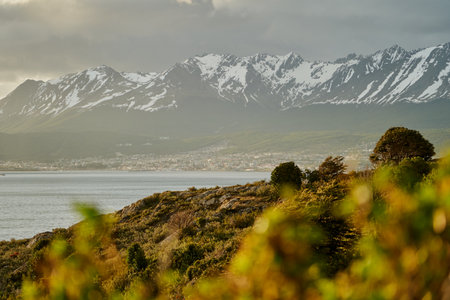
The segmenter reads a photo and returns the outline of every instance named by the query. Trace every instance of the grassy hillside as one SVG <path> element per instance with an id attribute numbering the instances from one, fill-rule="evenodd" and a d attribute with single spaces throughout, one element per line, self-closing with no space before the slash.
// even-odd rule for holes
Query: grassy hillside
<path id="1" fill-rule="evenodd" d="M 236 133 L 211 135 L 202 137 L 180 138 L 153 137 L 142 135 L 121 134 L 108 132 L 88 132 L 76 133 L 72 132 L 7 134 L 0 133 L 0 160 L 21 160 L 52 161 L 63 158 L 81 158 L 101 156 L 106 157 L 114 157 L 118 154 L 124 155 L 143 154 L 174 154 L 192 151 L 216 145 L 227 145 L 216 154 L 280 152 L 313 153 L 325 156 L 329 154 L 341 154 L 349 151 L 357 153 L 366 150 L 372 150 L 382 132 L 355 132 L 334 130 L 277 132 L 272 130 L 265 131 L 244 131 Z M 423 135 L 435 145 L 438 154 L 450 147 L 450 129 L 426 129 L 421 131 Z"/>
<path id="2" fill-rule="evenodd" d="M 175 269 L 179 274 L 171 293 L 179 294 L 184 286 L 197 278 L 216 275 L 222 272 L 236 252 L 244 235 L 248 233 L 256 218 L 268 207 L 273 206 L 278 199 L 270 185 L 262 181 L 249 185 L 197 190 L 195 188 L 182 192 L 166 192 L 145 198 L 119 211 L 113 215 L 115 222 L 111 232 L 112 240 L 119 254 L 119 264 L 123 269 L 117 272 L 113 278 L 103 283 L 111 289 L 125 290 L 136 277 L 149 275 L 143 272 L 126 271 L 127 248 L 136 243 L 143 249 L 151 265 L 146 272 L 161 272 L 168 269 Z M 6 298 L 17 293 L 23 277 L 37 278 L 40 276 L 39 265 L 43 255 L 43 249 L 53 240 L 60 238 L 73 242 L 77 226 L 67 229 L 57 229 L 50 233 L 38 235 L 32 239 L 7 242 L 0 242 L 0 299 Z M 189 251 L 194 251 L 197 256 L 193 258 L 188 257 Z"/>

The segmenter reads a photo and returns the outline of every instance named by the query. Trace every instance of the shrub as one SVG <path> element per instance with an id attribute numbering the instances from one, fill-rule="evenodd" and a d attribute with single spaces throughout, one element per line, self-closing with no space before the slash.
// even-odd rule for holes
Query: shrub
<path id="1" fill-rule="evenodd" d="M 207 223 L 207 219 L 203 217 L 199 217 L 198 219 L 197 217 L 196 223 L 197 223 L 199 227 L 203 228 Z"/>
<path id="2" fill-rule="evenodd" d="M 169 230 L 174 231 L 181 233 L 183 229 L 189 226 L 193 223 L 194 216 L 192 212 L 190 211 L 182 211 L 176 213 L 171 216 L 168 222 L 168 226 Z"/>
<path id="3" fill-rule="evenodd" d="M 408 158 L 401 161 L 397 167 L 392 169 L 392 176 L 397 185 L 406 189 L 413 189 L 417 183 L 421 182 L 423 178 L 431 172 L 431 164 L 420 157 L 416 157 L 414 158 Z"/>
<path id="4" fill-rule="evenodd" d="M 192 237 L 196 235 L 197 231 L 196 227 L 192 224 L 188 226 L 183 228 L 181 231 L 181 235 L 180 236 L 181 238 L 186 237 Z"/>
<path id="5" fill-rule="evenodd" d="M 139 244 L 135 243 L 129 249 L 128 247 L 127 256 L 127 261 L 128 265 L 131 270 L 139 272 L 143 270 L 147 267 L 148 263 L 143 250 Z"/>
<path id="6" fill-rule="evenodd" d="M 193 265 L 189 266 L 186 272 L 187 275 L 189 280 L 191 280 L 200 276 L 204 271 L 206 266 L 205 267 L 205 263 L 199 260 L 197 260 Z"/>
<path id="7" fill-rule="evenodd" d="M 275 187 L 279 188 L 285 185 L 289 186 L 293 188 L 298 189 L 301 187 L 303 174 L 299 167 L 293 162 L 286 162 L 282 163 L 273 170 L 271 174 L 271 182 Z"/>
<path id="8" fill-rule="evenodd" d="M 320 180 L 320 174 L 318 170 L 312 170 L 306 169 L 305 172 L 304 176 L 308 183 L 308 185 L 314 184 L 316 182 Z"/>
<path id="9" fill-rule="evenodd" d="M 204 249 L 196 243 L 190 243 L 175 250 L 173 254 L 172 263 L 172 268 L 179 270 L 182 274 L 186 271 L 188 267 L 198 260 L 202 259 L 204 256 Z"/>
<path id="10" fill-rule="evenodd" d="M 255 220 L 255 214 L 253 213 L 241 213 L 243 214 L 238 214 L 232 217 L 231 218 L 230 222 L 233 227 L 241 229 L 246 228 L 252 226 Z"/>

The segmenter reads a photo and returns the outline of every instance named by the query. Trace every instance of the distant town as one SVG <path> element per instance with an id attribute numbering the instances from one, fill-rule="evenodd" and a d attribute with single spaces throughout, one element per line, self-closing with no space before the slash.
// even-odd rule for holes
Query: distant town
<path id="1" fill-rule="evenodd" d="M 283 152 L 253 153 L 226 153 L 208 150 L 166 155 L 144 154 L 126 156 L 119 153 L 114 157 L 93 157 L 78 159 L 64 159 L 48 162 L 26 161 L 0 161 L 0 171 L 47 171 L 70 170 L 112 170 L 135 171 L 245 171 L 260 171 L 265 172 L 273 170 L 280 162 L 293 161 L 304 169 L 311 169 L 316 168 L 325 157 L 329 155 L 341 155 L 345 157 L 345 161 L 349 170 L 362 169 L 369 165 L 368 158 L 371 148 L 366 146 L 364 149 L 349 149 L 341 153 L 332 153 L 327 155 L 322 153 Z"/>

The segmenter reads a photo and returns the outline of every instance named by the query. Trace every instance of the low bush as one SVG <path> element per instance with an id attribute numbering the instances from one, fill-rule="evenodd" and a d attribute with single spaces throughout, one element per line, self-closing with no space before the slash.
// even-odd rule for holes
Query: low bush
<path id="1" fill-rule="evenodd" d="M 199 245 L 195 243 L 189 243 L 175 250 L 173 254 L 172 261 L 172 268 L 178 270 L 183 273 L 193 264 L 197 261 L 203 258 L 205 252 L 203 248 Z"/>
<path id="2" fill-rule="evenodd" d="M 127 261 L 129 269 L 133 271 L 138 272 L 142 271 L 147 267 L 148 263 L 144 252 L 142 248 L 139 244 L 135 243 L 129 249 L 128 247 L 127 256 Z"/>

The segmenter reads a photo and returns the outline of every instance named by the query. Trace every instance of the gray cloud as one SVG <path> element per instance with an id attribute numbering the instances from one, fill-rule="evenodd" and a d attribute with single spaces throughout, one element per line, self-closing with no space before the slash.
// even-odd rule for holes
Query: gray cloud
<path id="1" fill-rule="evenodd" d="M 102 64 L 109 65 L 119 70 L 134 71 L 159 71 L 192 55 L 208 52 L 231 53 L 239 55 L 249 55 L 257 52 L 282 53 L 294 51 L 311 60 L 332 60 L 352 52 L 367 54 L 397 44 L 409 49 L 419 48 L 450 41 L 450 0 L 341 0 L 121 0 L 31 0 L 16 4 L 7 4 L 13 0 L 1 0 L 0 8 L 0 96 L 5 94 L 16 84 L 28 77 L 44 79 Z"/>

